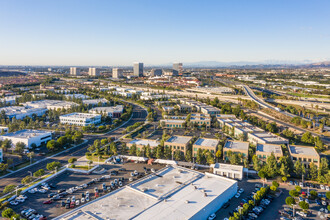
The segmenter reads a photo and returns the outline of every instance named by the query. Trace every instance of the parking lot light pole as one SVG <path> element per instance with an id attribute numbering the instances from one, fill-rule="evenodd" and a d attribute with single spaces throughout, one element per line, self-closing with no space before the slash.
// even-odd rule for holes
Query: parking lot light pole
<path id="1" fill-rule="evenodd" d="M 33 175 L 31 171 L 27 171 L 30 175 L 32 178 L 32 174 Z"/>
<path id="2" fill-rule="evenodd" d="M 16 186 L 16 198 L 18 193 L 18 187 L 20 186 Z"/>

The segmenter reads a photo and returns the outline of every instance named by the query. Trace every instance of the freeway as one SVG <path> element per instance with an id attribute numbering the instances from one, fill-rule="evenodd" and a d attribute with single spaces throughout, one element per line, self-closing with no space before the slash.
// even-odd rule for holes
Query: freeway
<path id="1" fill-rule="evenodd" d="M 80 146 L 79 149 L 75 148 L 71 148 L 60 153 L 54 157 L 40 158 L 37 162 L 30 166 L 19 170 L 13 173 L 9 174 L 4 177 L 0 179 L 0 190 L 3 191 L 4 187 L 11 184 L 18 185 L 21 183 L 21 179 L 30 174 L 28 172 L 34 172 L 40 169 L 46 169 L 46 164 L 52 162 L 57 161 L 63 163 L 61 164 L 66 164 L 69 158 L 76 157 L 80 157 L 84 156 L 87 151 L 88 146 L 92 144 L 97 139 L 101 139 L 111 137 L 119 138 L 122 134 L 126 127 L 130 126 L 138 122 L 145 122 L 147 115 L 147 111 L 143 108 L 137 105 L 133 104 L 133 114 L 131 119 L 123 126 L 110 132 L 104 134 L 98 135 L 85 135 L 84 139 L 89 140 Z"/>

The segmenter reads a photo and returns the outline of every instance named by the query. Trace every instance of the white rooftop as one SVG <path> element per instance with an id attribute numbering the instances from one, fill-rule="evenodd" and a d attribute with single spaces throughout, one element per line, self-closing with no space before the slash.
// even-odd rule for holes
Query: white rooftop
<path id="1" fill-rule="evenodd" d="M 47 134 L 51 134 L 51 132 L 49 131 L 39 130 L 35 130 L 25 129 L 23 130 L 22 130 L 6 134 L 2 135 L 3 138 L 9 137 L 24 138 L 28 138 L 40 136 Z"/>
<path id="2" fill-rule="evenodd" d="M 315 149 L 314 147 L 302 146 L 295 145 L 291 145 L 289 146 L 290 150 L 290 153 L 293 154 L 297 154 L 310 156 L 319 157 L 319 155 Z"/>
<path id="3" fill-rule="evenodd" d="M 260 128 L 253 126 L 251 127 L 235 127 L 235 129 L 237 129 L 243 132 L 248 133 L 263 132 L 264 132 L 264 130 Z"/>
<path id="4" fill-rule="evenodd" d="M 38 101 L 34 101 L 23 103 L 23 105 L 28 106 L 43 108 L 64 108 L 68 108 L 72 106 L 76 106 L 79 104 L 74 103 L 74 102 L 58 100 L 40 100 Z"/>
<path id="5" fill-rule="evenodd" d="M 243 166 L 238 165 L 234 165 L 221 163 L 215 163 L 217 164 L 212 164 L 211 167 L 215 168 L 213 169 L 223 170 L 227 170 L 236 171 L 243 172 Z"/>
<path id="6" fill-rule="evenodd" d="M 103 103 L 101 104 L 109 102 L 108 101 L 108 100 L 104 98 L 99 98 L 101 99 L 94 99 L 84 100 L 82 101 L 84 105 L 85 104 L 89 104 L 87 105 L 91 104 L 96 105 L 94 104 Z"/>
<path id="7" fill-rule="evenodd" d="M 59 116 L 62 117 L 74 118 L 81 119 L 86 119 L 96 117 L 102 116 L 98 114 L 81 113 L 74 112 L 76 113 L 71 113 L 64 115 Z"/>
<path id="8" fill-rule="evenodd" d="M 273 153 L 271 152 L 278 154 L 282 154 L 282 150 L 281 145 L 271 144 L 258 144 L 256 150 L 257 151 L 262 152 Z"/>
<path id="9" fill-rule="evenodd" d="M 162 119 L 161 122 L 164 121 L 166 123 L 181 123 L 181 124 L 185 122 L 185 120 L 175 119 Z"/>
<path id="10" fill-rule="evenodd" d="M 207 147 L 211 147 L 216 148 L 219 143 L 220 142 L 216 139 L 200 138 L 193 144 L 196 145 Z"/>
<path id="11" fill-rule="evenodd" d="M 249 142 L 235 141 L 230 141 L 230 140 L 226 142 L 224 146 L 224 148 L 236 150 L 234 149 L 243 150 L 244 150 L 248 151 L 249 147 Z"/>
<path id="12" fill-rule="evenodd" d="M 251 133 L 247 135 L 251 135 L 264 141 L 268 143 L 279 143 L 277 142 L 284 143 L 288 143 L 288 140 L 284 138 L 278 136 L 274 134 L 267 132 L 264 132 L 260 133 Z"/>
<path id="13" fill-rule="evenodd" d="M 79 220 L 100 219 L 189 219 L 198 213 L 203 212 L 204 208 L 228 190 L 234 195 L 237 190 L 237 181 L 212 174 L 205 174 L 192 170 L 181 167 L 175 167 L 169 166 L 134 182 L 124 187 L 110 193 L 85 205 L 83 205 L 55 219 Z M 206 217 L 209 213 L 205 213 Z"/>
<path id="14" fill-rule="evenodd" d="M 167 141 L 164 141 L 170 143 L 182 144 L 186 144 L 193 138 L 190 136 L 174 136 L 170 137 Z"/>
<path id="15" fill-rule="evenodd" d="M 94 112 L 98 111 L 99 113 L 104 112 L 118 112 L 122 113 L 124 109 L 124 106 L 122 105 L 116 105 L 118 106 L 104 107 L 96 107 L 89 110 L 89 112 Z"/>
<path id="16" fill-rule="evenodd" d="M 156 147 L 161 143 L 155 140 L 147 139 L 134 139 L 136 140 L 132 140 L 132 141 L 128 143 L 133 144 L 147 146 L 149 144 L 150 147 Z"/>

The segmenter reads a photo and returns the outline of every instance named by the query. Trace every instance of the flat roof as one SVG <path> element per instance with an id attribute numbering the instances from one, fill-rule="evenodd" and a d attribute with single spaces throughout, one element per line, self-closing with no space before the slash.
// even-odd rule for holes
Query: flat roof
<path id="1" fill-rule="evenodd" d="M 239 172 L 243 172 L 243 166 L 237 165 L 227 164 L 221 163 L 217 163 L 210 166 L 213 167 L 215 169 L 227 170 Z"/>
<path id="2" fill-rule="evenodd" d="M 186 144 L 193 138 L 190 136 L 172 136 L 166 141 L 164 142 L 173 143 L 182 144 Z"/>
<path id="3" fill-rule="evenodd" d="M 257 144 L 256 151 L 262 152 L 273 153 L 271 152 L 278 154 L 282 154 L 282 150 L 281 145 L 273 144 Z"/>
<path id="4" fill-rule="evenodd" d="M 290 145 L 289 147 L 290 151 L 290 154 L 292 154 L 305 155 L 310 156 L 319 157 L 319 155 L 315 149 L 314 147 L 303 146 L 295 145 Z"/>
<path id="5" fill-rule="evenodd" d="M 124 108 L 124 106 L 122 105 L 116 105 L 118 106 L 104 107 L 96 107 L 89 110 L 89 112 L 96 111 L 100 112 L 98 113 L 105 112 L 123 112 Z"/>
<path id="6" fill-rule="evenodd" d="M 220 142 L 216 139 L 203 138 L 199 138 L 194 144 L 195 145 L 207 147 L 211 147 L 216 148 L 219 143 Z"/>
<path id="7" fill-rule="evenodd" d="M 286 139 L 271 133 L 267 132 L 262 132 L 258 133 L 250 133 L 247 135 L 251 135 L 255 137 L 270 143 L 277 142 L 288 143 L 288 140 Z"/>
<path id="8" fill-rule="evenodd" d="M 100 114 L 96 114 L 82 113 L 74 112 L 76 113 L 70 113 L 65 115 L 61 115 L 60 117 L 75 118 L 86 119 L 96 117 L 101 117 L 101 115 Z"/>
<path id="9" fill-rule="evenodd" d="M 224 148 L 236 150 L 244 150 L 248 151 L 249 147 L 249 142 L 235 141 L 234 141 L 229 140 L 225 143 Z"/>
<path id="10" fill-rule="evenodd" d="M 6 106 L 8 107 L 4 107 L 0 108 L 0 112 L 3 111 L 9 116 L 14 115 L 26 113 L 31 113 L 41 111 L 45 111 L 48 109 L 44 108 L 36 108 L 28 106 Z"/>
<path id="11" fill-rule="evenodd" d="M 212 202 L 228 190 L 235 192 L 237 191 L 237 181 L 225 178 L 217 175 L 206 173 L 205 174 L 192 170 L 176 166 L 168 166 L 154 173 L 140 179 L 124 187 L 118 189 L 104 196 L 92 201 L 54 219 L 76 220 L 103 219 L 188 219 L 194 216 L 196 213 L 203 212 L 203 208 Z"/>
<path id="12" fill-rule="evenodd" d="M 234 128 L 244 132 L 249 133 L 260 132 L 264 132 L 264 130 L 260 128 L 253 126 L 249 127 L 236 127 Z"/>
<path id="13" fill-rule="evenodd" d="M 186 120 L 174 119 L 162 119 L 161 122 L 164 121 L 166 123 L 184 123 L 185 121 Z"/>
<path id="14" fill-rule="evenodd" d="M 50 131 L 38 130 L 37 130 L 26 129 L 22 130 L 6 134 L 2 135 L 3 138 L 7 137 L 24 138 L 28 138 L 42 136 L 46 134 L 51 134 L 51 132 Z"/>
<path id="15" fill-rule="evenodd" d="M 36 106 L 45 108 L 50 107 L 67 107 L 76 106 L 79 104 L 72 102 L 68 101 L 56 100 L 40 100 L 38 101 L 34 101 L 23 103 L 26 106 Z"/>
<path id="16" fill-rule="evenodd" d="M 83 100 L 82 102 L 85 104 L 98 104 L 99 102 L 103 103 L 107 103 L 108 101 L 108 100 L 104 98 L 99 98 L 101 99 L 95 99 Z"/>
<path id="17" fill-rule="evenodd" d="M 150 147 L 157 147 L 160 143 L 159 141 L 148 139 L 135 139 L 130 142 L 128 143 L 131 144 L 142 145 L 147 146 L 149 144 Z"/>
<path id="18" fill-rule="evenodd" d="M 216 118 L 222 119 L 231 118 L 235 118 L 236 120 L 236 116 L 232 114 L 218 114 L 217 113 Z"/>

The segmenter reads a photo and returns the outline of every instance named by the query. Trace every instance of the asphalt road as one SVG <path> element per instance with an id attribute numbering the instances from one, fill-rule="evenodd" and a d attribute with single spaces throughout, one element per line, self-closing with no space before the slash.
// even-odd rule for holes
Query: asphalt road
<path id="1" fill-rule="evenodd" d="M 54 157 L 41 161 L 39 161 L 45 158 L 43 157 L 38 158 L 38 161 L 31 166 L 20 170 L 14 173 L 10 174 L 5 177 L 0 179 L 0 190 L 2 191 L 6 186 L 11 184 L 18 185 L 21 183 L 22 178 L 29 175 L 29 171 L 33 173 L 34 172 L 40 169 L 46 169 L 46 165 L 51 162 L 57 161 L 63 163 L 61 164 L 66 164 L 69 158 L 75 157 L 79 157 L 84 156 L 87 151 L 88 146 L 93 143 L 96 139 L 101 139 L 110 137 L 114 137 L 118 138 L 118 137 L 122 136 L 122 132 L 129 126 L 133 125 L 137 122 L 144 122 L 147 116 L 147 112 L 141 107 L 137 105 L 133 105 L 133 116 L 130 121 L 120 128 L 112 132 L 106 134 L 96 135 L 86 135 L 83 137 L 89 141 L 77 148 L 69 149 L 62 152 L 58 155 Z"/>

